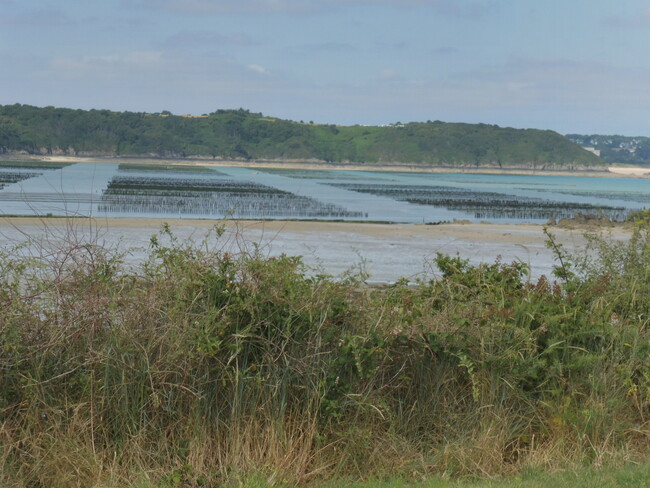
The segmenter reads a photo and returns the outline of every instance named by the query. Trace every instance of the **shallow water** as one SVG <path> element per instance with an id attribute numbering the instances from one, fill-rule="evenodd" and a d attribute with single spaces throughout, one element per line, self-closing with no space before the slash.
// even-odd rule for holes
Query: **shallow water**
<path id="1" fill-rule="evenodd" d="M 354 220 L 411 223 L 435 223 L 457 220 L 483 221 L 495 223 L 544 223 L 550 219 L 571 216 L 577 213 L 603 213 L 620 220 L 631 210 L 647 207 L 650 203 L 650 181 L 645 179 L 561 176 L 379 172 L 336 170 L 266 170 L 250 168 L 184 168 L 180 171 L 130 169 L 109 163 L 80 163 L 47 171 L 23 170 L 25 179 L 4 185 L 0 190 L 0 215 L 34 215 L 163 218 L 197 218 L 220 219 L 226 216 L 243 218 Z M 116 186 L 114 178 L 127 176 L 135 182 L 129 191 Z M 208 182 L 227 182 L 231 189 L 225 192 L 200 186 Z M 3 174 L 17 169 L 0 167 L 0 180 Z M 153 190 L 150 182 L 155 179 L 158 183 Z"/>

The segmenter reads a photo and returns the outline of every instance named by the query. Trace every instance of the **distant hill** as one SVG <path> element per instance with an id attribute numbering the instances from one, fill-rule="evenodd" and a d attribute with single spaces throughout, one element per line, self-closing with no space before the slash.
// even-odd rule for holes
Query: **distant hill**
<path id="1" fill-rule="evenodd" d="M 591 135 L 569 134 L 566 137 L 583 147 L 588 148 L 596 153 L 608 164 L 622 163 L 643 166 L 650 166 L 650 137 L 636 136 L 638 137 L 632 137 L 616 135 Z"/>
<path id="2" fill-rule="evenodd" d="M 96 110 L 88 111 L 49 107 L 44 108 L 15 104 L 0 107 L 0 151 L 36 154 L 62 154 L 86 156 L 110 155 L 115 156 L 203 157 L 250 160 L 316 160 L 340 163 L 402 163 L 452 167 L 528 168 L 541 169 L 590 169 L 604 167 L 602 160 L 559 134 L 551 131 L 504 128 L 493 125 L 434 122 L 397 124 L 386 126 L 341 126 L 296 122 L 269 117 L 243 110 L 220 110 L 204 116 L 179 116 L 164 112 L 155 114 Z"/>

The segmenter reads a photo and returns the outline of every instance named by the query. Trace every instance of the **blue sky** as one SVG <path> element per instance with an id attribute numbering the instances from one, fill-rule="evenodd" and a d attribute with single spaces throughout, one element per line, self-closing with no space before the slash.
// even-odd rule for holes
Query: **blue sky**
<path id="1" fill-rule="evenodd" d="M 488 123 L 514 127 L 551 129 L 562 132 L 650 135 L 650 2 L 644 0 L 73 0 L 0 0 L 0 104 L 19 103 L 77 108 L 203 114 L 222 108 L 241 108 L 287 119 L 342 124 L 372 124 L 434 120 Z"/>

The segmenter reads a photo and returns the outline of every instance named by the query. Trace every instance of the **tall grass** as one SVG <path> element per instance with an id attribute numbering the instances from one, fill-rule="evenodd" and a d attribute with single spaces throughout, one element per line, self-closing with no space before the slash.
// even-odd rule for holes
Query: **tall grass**
<path id="1" fill-rule="evenodd" d="M 340 477 L 355 479 L 400 475 L 419 479 L 433 474 L 495 476 L 534 467 L 551 468 L 625 462 L 647 456 L 650 437 L 649 226 L 639 222 L 631 242 L 617 244 L 593 236 L 591 259 L 571 257 L 549 237 L 559 258 L 558 281 L 545 277 L 530 283 L 525 265 L 515 262 L 473 266 L 461 258 L 438 255 L 439 278 L 414 285 L 402 282 L 381 290 L 366 288 L 361 275 L 340 279 L 309 275 L 298 257 L 265 258 L 254 251 L 228 252 L 219 246 L 219 233 L 200 244 L 177 242 L 167 227 L 153 239 L 149 257 L 136 270 L 123 264 L 121 256 L 92 242 L 70 242 L 56 253 L 34 257 L 8 252 L 0 255 L 0 486 L 30 487 L 121 486 L 212 486 L 262 478 L 269 484 L 306 483 Z"/>

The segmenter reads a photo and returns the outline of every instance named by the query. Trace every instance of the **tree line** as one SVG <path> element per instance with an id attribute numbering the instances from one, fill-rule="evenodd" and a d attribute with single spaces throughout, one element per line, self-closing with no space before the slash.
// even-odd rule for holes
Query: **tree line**
<path id="1" fill-rule="evenodd" d="M 246 110 L 220 110 L 200 116 L 174 115 L 167 111 L 159 113 L 117 112 L 106 110 L 83 110 L 15 104 L 0 106 L 0 151 L 47 154 L 175 157 L 180 158 L 196 156 L 229 159 L 256 160 L 272 159 L 315 160 L 338 163 L 407 163 L 443 166 L 470 166 L 560 168 L 571 169 L 604 165 L 603 161 L 560 134 L 546 130 L 505 128 L 486 124 L 446 123 L 438 121 L 399 123 L 386 126 L 343 126 L 297 122 L 266 116 Z"/>

